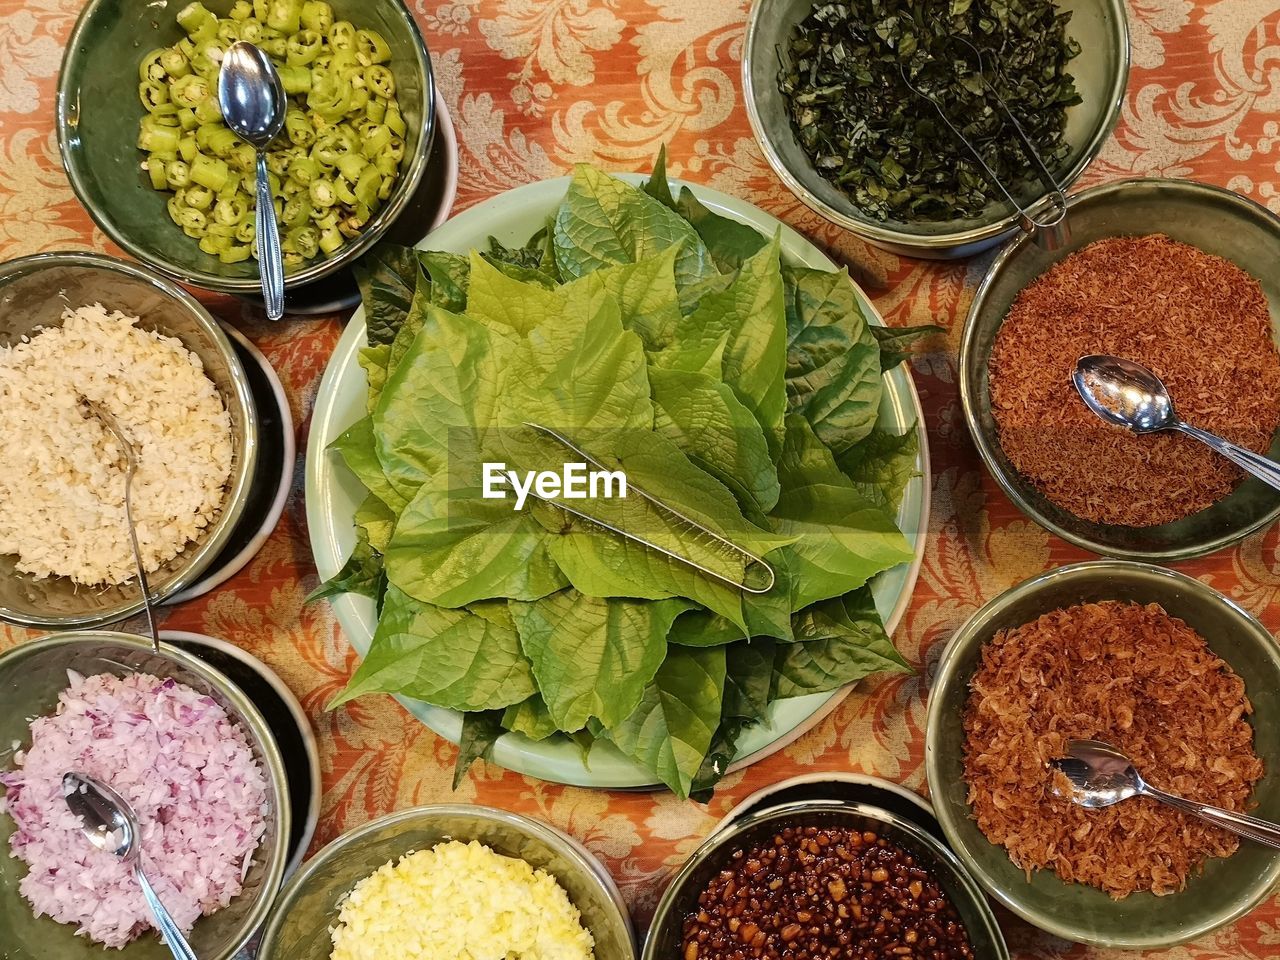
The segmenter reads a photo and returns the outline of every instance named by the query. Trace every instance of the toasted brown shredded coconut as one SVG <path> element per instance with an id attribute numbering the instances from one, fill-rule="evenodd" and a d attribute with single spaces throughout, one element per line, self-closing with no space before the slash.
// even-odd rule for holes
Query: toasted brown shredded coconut
<path id="1" fill-rule="evenodd" d="M 1198 801 L 1241 812 L 1264 769 L 1253 748 L 1253 730 L 1244 717 L 1252 711 L 1242 681 L 1188 624 L 1167 614 L 1160 606 L 1106 601 L 1056 610 L 1018 628 L 1002 631 L 984 647 L 964 717 L 966 740 L 964 763 L 969 802 L 982 832 L 994 843 L 1005 846 L 1013 862 L 1028 873 L 1048 867 L 1065 880 L 1098 886 L 1117 900 L 1144 889 L 1161 896 L 1180 890 L 1207 857 L 1228 857 L 1238 848 L 1237 838 L 1148 798 L 1136 797 L 1105 809 L 1088 810 L 1052 793 L 1054 778 L 1066 781 L 1048 762 L 1064 755 L 1068 740 L 1099 739 L 1125 752 L 1152 785 Z"/>
<path id="2" fill-rule="evenodd" d="M 1165 380 L 1180 418 L 1264 454 L 1280 422 L 1280 356 L 1274 343 L 1267 301 L 1258 282 L 1233 263 L 1162 235 L 1110 238 L 1092 243 L 1061 261 L 1018 294 L 996 338 L 989 362 L 991 401 L 1001 445 L 1012 464 L 1055 504 L 1088 521 L 1139 527 L 1171 522 L 1202 510 L 1231 492 L 1243 475 L 1236 467 L 1192 438 L 1168 432 L 1138 436 L 1102 422 L 1085 407 L 1070 381 L 1077 359 L 1088 354 L 1112 354 L 1144 364 Z"/>

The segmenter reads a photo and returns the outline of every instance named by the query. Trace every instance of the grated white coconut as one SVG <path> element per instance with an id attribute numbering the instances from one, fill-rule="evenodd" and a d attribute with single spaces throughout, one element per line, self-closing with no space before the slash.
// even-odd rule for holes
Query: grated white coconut
<path id="1" fill-rule="evenodd" d="M 356 884 L 341 905 L 338 925 L 330 932 L 334 945 L 330 960 L 499 960 L 504 957 L 525 960 L 593 960 L 594 940 L 581 922 L 579 911 L 553 876 L 518 859 L 503 856 L 478 842 L 448 841 L 427 850 L 408 853 L 396 863 L 389 862 Z"/>
<path id="2" fill-rule="evenodd" d="M 39 576 L 67 576 L 84 585 L 125 583 L 135 571 L 124 510 L 124 458 L 117 442 L 97 420 L 83 416 L 80 397 L 96 401 L 112 414 L 139 452 L 140 464 L 133 482 L 133 509 L 144 567 L 150 573 L 168 562 L 211 523 L 220 508 L 232 461 L 230 420 L 215 386 L 204 373 L 202 362 L 176 339 L 136 327 L 139 320 L 96 304 L 64 312 L 62 326 L 45 328 L 25 341 L 0 349 L 0 450 L 6 451 L 0 475 L 0 553 L 17 555 L 17 570 Z"/>

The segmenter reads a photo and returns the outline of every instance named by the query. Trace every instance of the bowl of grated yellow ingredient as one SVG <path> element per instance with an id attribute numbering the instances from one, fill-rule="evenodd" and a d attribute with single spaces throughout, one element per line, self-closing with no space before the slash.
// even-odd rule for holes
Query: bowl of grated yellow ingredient
<path id="1" fill-rule="evenodd" d="M 478 960 L 489 957 L 517 956 L 524 960 L 635 960 L 636 950 L 630 919 L 617 887 L 603 866 L 577 841 L 547 824 L 500 810 L 479 806 L 441 805 L 419 807 L 377 819 L 337 838 L 303 866 L 278 898 L 265 927 L 258 960 Z"/>

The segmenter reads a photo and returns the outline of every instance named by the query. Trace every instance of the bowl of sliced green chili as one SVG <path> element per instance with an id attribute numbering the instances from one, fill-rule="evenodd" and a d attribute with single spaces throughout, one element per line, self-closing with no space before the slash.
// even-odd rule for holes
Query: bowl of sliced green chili
<path id="1" fill-rule="evenodd" d="M 992 180 L 991 171 L 1022 205 L 1034 204 L 1046 191 L 998 104 L 1003 99 L 1061 188 L 1067 189 L 1097 155 L 1119 117 L 1130 65 L 1127 21 L 1123 0 L 878 0 L 874 3 L 754 0 L 743 55 L 744 94 L 752 128 L 772 169 L 807 206 L 870 242 L 904 255 L 941 259 L 967 257 L 999 243 L 1018 231 L 1018 212 Z M 969 145 L 978 150 L 990 173 L 977 162 Z"/>
<path id="2" fill-rule="evenodd" d="M 171 0 L 142 4 L 118 0 L 89 0 L 66 47 L 59 83 L 57 120 L 62 160 L 77 196 L 106 235 L 127 252 L 178 281 L 223 292 L 252 295 L 260 286 L 254 234 L 254 151 L 224 126 L 218 105 L 217 80 L 222 53 L 236 40 L 250 40 L 267 52 L 278 69 L 289 101 L 284 130 L 267 151 L 284 255 L 287 288 L 294 289 L 346 267 L 380 237 L 403 210 L 422 177 L 436 124 L 431 66 L 421 34 L 401 0 Z"/>

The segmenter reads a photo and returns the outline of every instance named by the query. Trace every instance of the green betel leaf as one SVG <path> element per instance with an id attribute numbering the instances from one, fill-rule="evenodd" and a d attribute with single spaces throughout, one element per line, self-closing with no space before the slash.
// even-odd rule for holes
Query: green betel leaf
<path id="1" fill-rule="evenodd" d="M 671 191 L 666 171 L 666 147 L 664 143 L 660 148 L 654 164 L 650 179 L 641 185 L 641 190 L 670 209 L 675 210 L 677 206 L 676 201 Z"/>
<path id="2" fill-rule="evenodd" d="M 380 499 L 371 492 L 357 508 L 353 517 L 356 527 L 363 531 L 371 546 L 380 553 L 384 553 L 387 548 L 397 520 L 396 514 Z"/>
<path id="3" fill-rule="evenodd" d="M 682 798 L 687 797 L 720 724 L 722 694 L 725 680 L 725 648 L 694 649 L 672 646 L 652 682 L 645 689 L 640 704 L 622 723 L 607 731 L 609 738 L 621 752 L 647 769 Z"/>
<path id="4" fill-rule="evenodd" d="M 377 600 L 383 573 L 383 558 L 371 546 L 368 535 L 363 529 L 357 529 L 357 540 L 352 552 L 338 573 L 318 586 L 306 599 L 304 603 L 311 603 L 318 600 L 344 593 L 356 593 Z"/>
<path id="5" fill-rule="evenodd" d="M 590 501 L 588 515 L 636 535 L 679 556 L 686 557 L 738 584 L 744 580 L 750 562 L 636 493 L 636 489 L 759 557 L 788 542 L 787 538 L 762 530 L 746 520 L 728 488 L 691 464 L 675 444 L 660 435 L 631 430 L 608 437 L 609 457 L 597 457 L 608 466 L 626 469 L 628 496 Z M 745 628 L 742 591 L 663 553 L 545 504 L 534 512 L 552 535 L 549 550 L 574 587 L 590 595 L 655 598 L 685 596 Z"/>
<path id="6" fill-rule="evenodd" d="M 501 721 L 503 716 L 503 711 L 492 710 L 464 714 L 461 735 L 459 741 L 459 752 L 456 760 L 452 788 L 457 791 L 473 762 L 481 758 L 491 761 L 494 745 L 504 732 Z"/>
<path id="7" fill-rule="evenodd" d="M 378 344 L 361 348 L 357 355 L 357 362 L 365 372 L 368 383 L 368 397 L 366 403 L 367 412 L 371 413 L 376 406 L 387 378 L 391 349 L 391 344 Z"/>
<path id="8" fill-rule="evenodd" d="M 780 644 L 776 647 L 772 696 L 778 699 L 832 691 L 875 672 L 885 671 L 911 673 L 912 669 L 894 647 L 879 618 L 869 589 L 863 588 L 842 597 L 828 599 L 796 615 L 796 643 Z"/>
<path id="9" fill-rule="evenodd" d="M 378 692 L 397 694 L 442 707 L 465 711 L 498 709 L 521 701 L 536 692 L 529 664 L 521 652 L 515 625 L 505 613 L 505 603 L 491 604 L 484 617 L 468 610 L 454 610 L 421 603 L 392 585 L 387 592 L 379 622 L 368 652 L 343 692 L 330 704 L 331 708 L 363 694 Z"/>
<path id="10" fill-rule="evenodd" d="M 786 440 L 778 469 L 782 493 L 771 515 L 777 531 L 800 539 L 784 550 L 791 574 L 793 609 L 800 609 L 816 601 L 839 595 L 864 584 L 874 574 L 911 559 L 913 552 L 886 508 L 862 496 L 837 466 L 831 454 L 802 417 L 793 414 L 786 419 Z"/>
<path id="11" fill-rule="evenodd" d="M 717 267 L 723 272 L 728 273 L 740 269 L 744 263 L 767 245 L 767 238 L 751 226 L 714 212 L 704 205 L 688 187 L 683 187 L 675 207 L 678 213 L 693 226 L 709 250 Z"/>
<path id="12" fill-rule="evenodd" d="M 780 491 L 776 472 L 764 434 L 754 416 L 726 384 L 703 373 L 651 368 L 649 376 L 655 408 L 655 429 L 680 447 L 695 465 L 715 477 L 731 490 L 740 503 L 765 514 L 775 505 Z"/>
<path id="13" fill-rule="evenodd" d="M 837 273 L 790 267 L 784 269 L 787 339 L 786 387 L 788 412 L 804 415 L 821 441 L 837 453 L 847 449 L 867 435 L 876 421 L 882 390 L 879 347 L 860 309 L 857 294 L 845 270 Z"/>
<path id="14" fill-rule="evenodd" d="M 583 728 L 591 717 L 597 718 L 608 728 L 618 725 L 638 706 L 645 687 L 653 678 L 666 653 L 666 635 L 673 619 L 689 605 L 683 600 L 653 601 L 593 598 L 569 589 L 531 603 L 511 603 L 511 612 L 517 626 L 523 650 L 531 662 L 539 691 L 558 728 L 567 731 Z"/>
<path id="15" fill-rule="evenodd" d="M 917 463 L 920 447 L 918 430 L 914 425 L 900 436 L 878 428 L 837 458 L 838 465 L 864 496 L 882 505 L 896 516 L 907 483 L 918 474 Z"/>
<path id="16" fill-rule="evenodd" d="M 600 297 L 608 296 L 617 301 L 622 327 L 636 333 L 642 340 L 646 350 L 652 352 L 664 349 L 672 343 L 681 317 L 679 295 L 677 291 L 674 273 L 678 248 L 673 246 L 653 257 L 634 264 L 625 264 L 599 269 L 565 285 L 563 289 L 565 297 L 581 296 L 590 304 Z"/>
<path id="17" fill-rule="evenodd" d="M 872 332 L 879 346 L 881 367 L 884 372 L 888 372 L 911 355 L 911 348 L 919 342 L 946 332 L 945 328 L 931 324 L 902 328 L 890 327 L 871 327 Z"/>
<path id="18" fill-rule="evenodd" d="M 549 712 L 545 702 L 540 694 L 535 694 L 529 698 L 506 708 L 502 718 L 502 727 L 506 730 L 521 734 L 535 741 L 542 741 L 561 731 Z"/>
<path id="19" fill-rule="evenodd" d="M 540 283 L 523 281 L 509 276 L 474 252 L 470 264 L 470 284 L 468 291 L 467 315 L 478 322 L 505 332 L 526 336 L 535 328 L 548 322 L 563 319 L 572 325 L 582 322 L 579 318 L 565 316 L 566 296 L 557 289 L 549 289 Z"/>
<path id="20" fill-rule="evenodd" d="M 478 487 L 451 487 L 447 470 L 427 481 L 402 513 L 386 552 L 386 565 L 389 582 L 420 601 L 454 608 L 490 598 L 538 599 L 568 585 L 550 553 L 547 533 L 528 511 L 515 512 L 510 500 L 482 499 Z"/>
<path id="21" fill-rule="evenodd" d="M 763 720 L 772 698 L 771 685 L 775 652 L 779 645 L 771 638 L 758 638 L 750 640 L 742 640 L 726 647 L 726 675 L 722 713 L 725 718 L 738 718 L 753 722 Z"/>
<path id="22" fill-rule="evenodd" d="M 673 211 L 639 189 L 586 165 L 579 165 L 575 170 L 571 185 L 554 221 L 554 240 L 557 264 L 564 279 L 575 279 L 595 270 L 612 265 L 638 262 L 651 258 L 674 244 L 679 246 L 675 269 L 677 285 L 691 284 L 717 273 L 709 253 L 693 228 Z"/>
<path id="23" fill-rule="evenodd" d="M 786 335 L 783 288 L 779 257 L 778 237 L 745 263 L 731 284 L 723 290 L 705 295 L 691 314 L 681 318 L 674 346 L 653 357 L 657 365 L 673 369 L 704 370 L 707 357 L 723 340 L 723 379 L 755 416 L 774 451 L 780 446 L 786 401 L 784 374 L 786 362 Z"/>
<path id="24" fill-rule="evenodd" d="M 653 416 L 644 350 L 638 335 L 623 329 L 618 304 L 611 296 L 590 297 L 584 287 L 562 295 L 550 321 L 530 331 L 509 365 L 500 423 L 513 428 L 530 422 L 566 435 L 587 436 L 609 430 L 652 430 Z M 557 447 L 550 462 L 562 467 L 566 459 L 566 449 Z M 503 435 L 508 447 L 530 433 L 526 430 L 514 437 L 509 431 Z"/>
<path id="25" fill-rule="evenodd" d="M 368 342 L 370 346 L 390 344 L 409 310 L 420 271 L 416 255 L 412 249 L 385 242 L 378 245 L 352 265 L 365 309 Z"/>
<path id="26" fill-rule="evenodd" d="M 418 333 L 427 320 L 428 311 L 433 301 L 434 286 L 430 280 L 420 274 L 415 292 L 408 311 L 391 345 L 387 362 L 388 376 L 399 364 L 409 350 Z"/>
<path id="27" fill-rule="evenodd" d="M 407 500 L 388 482 L 376 452 L 372 417 L 364 417 L 338 436 L 330 445 L 330 449 L 337 451 L 348 468 L 372 494 L 380 500 L 396 515 L 403 510 Z"/>
<path id="28" fill-rule="evenodd" d="M 470 258 L 462 255 L 439 251 L 419 251 L 418 258 L 431 281 L 430 303 L 455 313 L 465 312 L 467 305 L 470 264 Z"/>
<path id="29" fill-rule="evenodd" d="M 481 441 L 503 396 L 506 372 L 516 352 L 517 342 L 469 318 L 431 306 L 426 323 L 406 355 L 390 377 L 372 419 L 377 455 L 389 483 L 405 498 L 412 498 L 426 478 L 450 467 L 450 450 L 453 443 L 454 469 L 462 469 L 462 456 L 478 457 Z"/>

